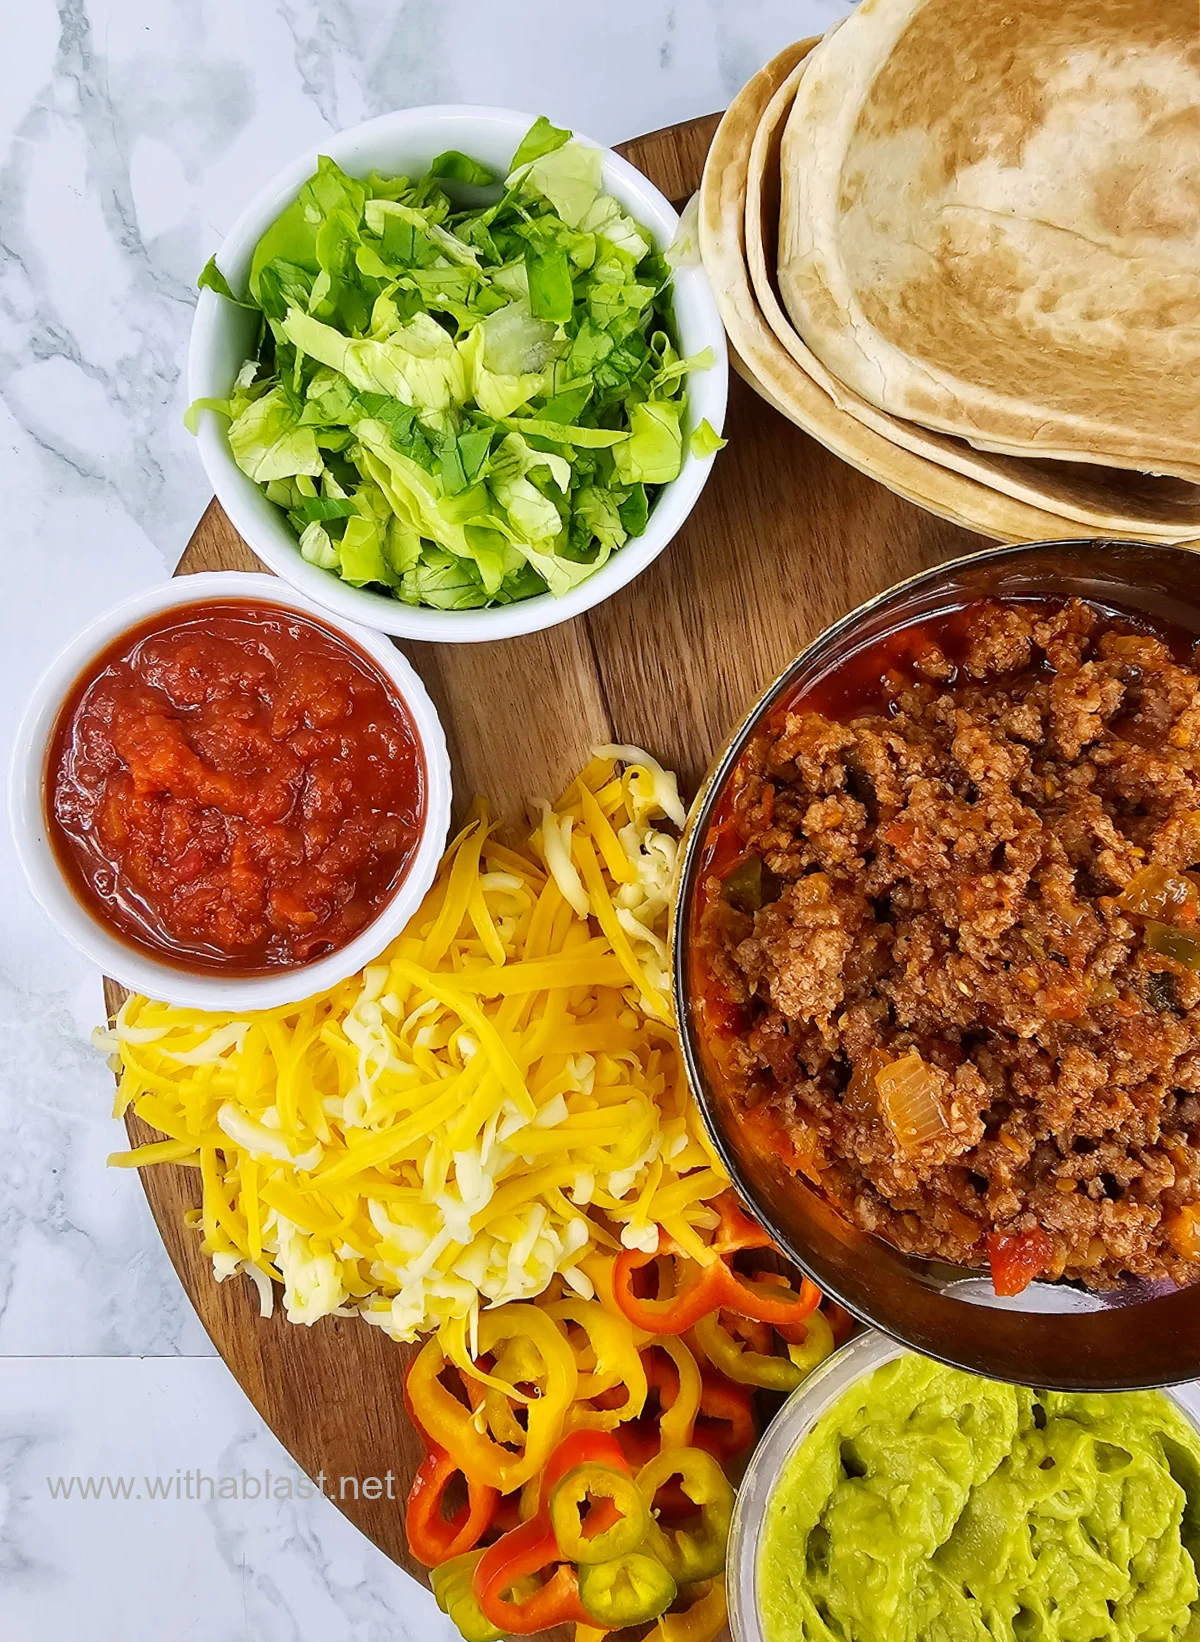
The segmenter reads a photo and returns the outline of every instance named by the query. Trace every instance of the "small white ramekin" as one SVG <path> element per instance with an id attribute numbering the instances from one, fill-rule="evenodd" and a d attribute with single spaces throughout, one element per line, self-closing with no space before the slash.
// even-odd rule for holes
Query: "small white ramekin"
<path id="1" fill-rule="evenodd" d="M 687 447 L 686 436 L 705 418 L 719 434 L 723 427 L 727 393 L 727 354 L 722 324 L 704 271 L 698 263 L 675 270 L 673 304 L 679 343 L 685 357 L 711 347 L 715 362 L 710 369 L 688 374 L 684 468 L 661 492 L 643 534 L 626 542 L 596 573 L 560 599 L 547 594 L 503 607 L 448 612 L 411 607 L 391 596 L 354 587 L 303 559 L 287 518 L 237 466 L 229 449 L 225 420 L 211 411 L 201 414 L 198 435 L 201 457 L 219 503 L 245 541 L 267 565 L 318 603 L 346 619 L 392 634 L 432 642 L 481 642 L 535 632 L 572 618 L 599 604 L 630 582 L 664 550 L 690 514 L 710 473 L 714 457 L 697 458 Z M 442 104 L 389 113 L 327 138 L 301 155 L 261 191 L 236 220 L 217 255 L 217 264 L 235 291 L 244 291 L 256 242 L 327 155 L 353 176 L 379 170 L 389 174 L 420 175 L 440 152 L 454 148 L 502 171 L 534 119 L 518 111 Z M 204 289 L 200 294 L 192 329 L 188 364 L 189 398 L 228 398 L 237 371 L 252 352 L 257 317 Z M 679 218 L 667 199 L 633 165 L 604 149 L 602 185 L 666 249 L 676 233 Z"/>
<path id="2" fill-rule="evenodd" d="M 867 1330 L 834 1352 L 795 1390 L 773 1420 L 753 1454 L 738 1491 L 727 1549 L 727 1584 L 730 1630 L 734 1642 L 768 1642 L 763 1628 L 758 1593 L 758 1564 L 763 1525 L 773 1492 L 788 1461 L 813 1428 L 853 1385 L 897 1357 L 909 1354 L 907 1347 L 879 1331 Z M 1163 1388 L 1162 1392 L 1194 1424 L 1200 1427 L 1200 1384 Z"/>
<path id="3" fill-rule="evenodd" d="M 401 653 L 389 640 L 340 618 L 273 576 L 232 571 L 183 576 L 133 596 L 95 618 L 55 659 L 34 690 L 17 735 L 9 789 L 10 820 L 19 859 L 34 896 L 58 930 L 106 974 L 132 990 L 184 1006 L 228 1013 L 291 1004 L 334 985 L 372 960 L 401 932 L 433 881 L 447 835 L 452 795 L 451 770 L 440 720 L 421 680 Z M 189 970 L 161 962 L 117 936 L 85 907 L 62 874 L 47 833 L 45 777 L 49 746 L 63 701 L 90 664 L 121 635 L 155 615 L 199 604 L 241 600 L 280 606 L 319 621 L 365 653 L 389 679 L 410 714 L 424 753 L 426 789 L 424 829 L 405 878 L 372 922 L 344 948 L 309 964 L 263 976 L 236 977 Z"/>

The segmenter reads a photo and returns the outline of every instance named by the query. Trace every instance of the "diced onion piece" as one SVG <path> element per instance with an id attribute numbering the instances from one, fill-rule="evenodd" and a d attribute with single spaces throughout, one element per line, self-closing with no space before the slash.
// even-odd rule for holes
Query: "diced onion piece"
<path id="1" fill-rule="evenodd" d="M 872 1048 L 854 1065 L 851 1080 L 843 1098 L 843 1108 L 853 1115 L 863 1117 L 879 1116 L 880 1100 L 876 1082 L 877 1075 L 892 1064 L 891 1057 L 881 1048 Z"/>
<path id="2" fill-rule="evenodd" d="M 937 1082 L 933 1071 L 914 1050 L 875 1073 L 875 1084 L 883 1114 L 901 1147 L 912 1153 L 945 1132 L 947 1124 L 936 1094 Z"/>
<path id="3" fill-rule="evenodd" d="M 1134 916 L 1166 923 L 1195 922 L 1200 905 L 1200 895 L 1194 882 L 1186 876 L 1159 866 L 1149 866 L 1136 873 L 1117 899 L 1117 906 Z"/>

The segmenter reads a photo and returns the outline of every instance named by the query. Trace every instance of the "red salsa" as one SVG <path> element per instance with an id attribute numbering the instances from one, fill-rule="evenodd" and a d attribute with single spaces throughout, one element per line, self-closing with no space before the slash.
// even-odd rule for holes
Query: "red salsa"
<path id="1" fill-rule="evenodd" d="M 391 683 L 371 659 L 323 624 L 280 606 L 230 600 L 159 614 L 121 636 L 79 677 L 59 716 L 50 745 L 46 776 L 47 823 L 58 862 L 82 903 L 126 940 L 169 964 L 251 976 L 298 966 L 338 951 L 368 925 L 403 881 L 418 846 L 425 812 L 425 763 L 415 725 Z"/>

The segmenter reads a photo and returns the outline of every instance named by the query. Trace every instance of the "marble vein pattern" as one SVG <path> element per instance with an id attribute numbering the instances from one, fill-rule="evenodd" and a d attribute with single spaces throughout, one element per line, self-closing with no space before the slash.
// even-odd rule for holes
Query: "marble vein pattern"
<path id="1" fill-rule="evenodd" d="M 186 348 L 197 272 L 249 197 L 298 150 L 330 131 L 396 107 L 441 100 L 498 103 L 542 113 L 607 142 L 715 109 L 786 41 L 826 28 L 849 8 L 840 0 L 194 0 L 4 0 L 0 5 L 0 491 L 5 498 L 0 614 L 0 764 L 6 769 L 26 691 L 56 650 L 100 608 L 170 573 L 208 496 L 201 468 L 183 426 Z M 99 977 L 49 930 L 23 886 L 4 828 L 0 845 L 0 1636 L 20 1642 L 162 1642 L 195 1634 L 221 1640 L 439 1638 L 444 1629 L 421 1592 L 319 1499 L 267 1507 L 50 1500 L 44 1474 L 148 1470 L 161 1459 L 211 1469 L 242 1450 L 282 1453 L 218 1361 L 164 1257 L 136 1177 L 103 1167 L 121 1133 L 110 1119 L 111 1080 L 87 1039 L 102 1010 Z"/>
<path id="2" fill-rule="evenodd" d="M 218 1358 L 9 1358 L 0 1359 L 0 1633 L 10 1642 L 179 1642 L 193 1638 L 216 1642 L 451 1642 L 455 1634 L 424 1590 L 372 1546 L 326 1499 L 304 1496 L 309 1483 L 257 1416 Z M 101 1497 L 82 1497 L 85 1484 Z"/>

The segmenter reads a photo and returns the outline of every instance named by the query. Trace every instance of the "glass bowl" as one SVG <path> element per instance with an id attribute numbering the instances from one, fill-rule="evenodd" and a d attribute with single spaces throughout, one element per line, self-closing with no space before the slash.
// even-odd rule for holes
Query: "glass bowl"
<path id="1" fill-rule="evenodd" d="M 709 1060 L 692 1005 L 696 977 L 691 932 L 709 822 L 745 745 L 780 698 L 815 683 L 862 648 L 896 629 L 983 598 L 1082 597 L 1113 611 L 1140 614 L 1200 636 L 1200 561 L 1192 550 L 1171 545 L 1075 540 L 994 548 L 923 572 L 864 604 L 820 635 L 760 698 L 721 752 L 693 808 L 683 849 L 675 907 L 673 942 L 674 996 L 688 1076 L 715 1145 L 741 1195 L 791 1258 L 825 1291 L 858 1317 L 926 1355 L 992 1378 L 1047 1388 L 1084 1391 L 1148 1388 L 1186 1381 L 1200 1373 L 1200 1288 L 1134 1282 L 1116 1291 L 1095 1294 L 1071 1283 L 1034 1283 L 1019 1297 L 997 1298 L 987 1273 L 909 1255 L 849 1224 L 809 1183 L 754 1147 Z"/>
<path id="2" fill-rule="evenodd" d="M 727 1591 L 732 1642 L 768 1642 L 761 1624 L 757 1588 L 760 1533 L 770 1497 L 788 1460 L 817 1422 L 853 1384 L 906 1352 L 906 1347 L 872 1330 L 858 1336 L 821 1363 L 780 1409 L 755 1451 L 740 1486 L 733 1515 L 727 1553 Z M 1191 1423 L 1200 1427 L 1200 1391 L 1193 1386 L 1183 1390 L 1165 1392 Z"/>

